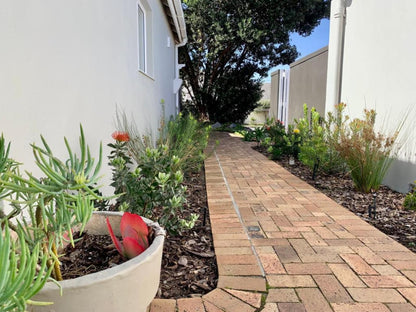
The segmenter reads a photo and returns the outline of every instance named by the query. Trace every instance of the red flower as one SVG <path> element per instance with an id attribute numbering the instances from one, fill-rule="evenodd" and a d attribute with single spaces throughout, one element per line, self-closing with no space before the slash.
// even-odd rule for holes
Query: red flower
<path id="1" fill-rule="evenodd" d="M 112 134 L 112 138 L 116 140 L 116 141 L 123 142 L 128 142 L 130 139 L 129 134 L 126 132 L 116 131 Z"/>

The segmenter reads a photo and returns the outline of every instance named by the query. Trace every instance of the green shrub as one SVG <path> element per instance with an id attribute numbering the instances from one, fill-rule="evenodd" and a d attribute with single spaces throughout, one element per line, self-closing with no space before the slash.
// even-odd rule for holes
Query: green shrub
<path id="1" fill-rule="evenodd" d="M 323 170 L 327 173 L 331 174 L 334 173 L 344 172 L 347 170 L 345 161 L 340 155 L 337 149 L 338 144 L 340 140 L 340 132 L 344 127 L 349 118 L 348 116 L 345 116 L 344 111 L 346 106 L 344 103 L 340 103 L 335 106 L 335 112 L 328 112 L 326 119 L 324 123 L 325 129 L 325 140 L 327 144 L 328 148 L 326 158 L 326 162 L 324 163 Z"/>
<path id="2" fill-rule="evenodd" d="M 396 154 L 395 143 L 403 122 L 399 126 L 396 132 L 389 136 L 385 135 L 380 132 L 376 132 L 375 125 L 376 114 L 375 110 L 364 110 L 364 119 L 355 119 L 350 122 L 348 126 L 345 124 L 341 127 L 339 135 L 340 139 L 336 149 L 345 160 L 351 173 L 351 176 L 356 188 L 360 191 L 366 193 L 378 190 L 384 177 Z"/>
<path id="3" fill-rule="evenodd" d="M 285 136 L 284 135 L 284 140 L 286 144 L 286 150 L 288 155 L 293 156 L 297 160 L 300 152 L 301 137 L 299 129 L 294 127 L 293 125 L 288 125 L 288 130 Z"/>
<path id="4" fill-rule="evenodd" d="M 319 170 L 331 174 L 345 171 L 345 162 L 340 156 L 336 147 L 339 140 L 340 127 L 345 124 L 346 119 L 343 114 L 344 104 L 337 105 L 335 114 L 329 112 L 325 121 L 313 107 L 310 112 L 304 103 L 304 117 L 297 120 L 295 118 L 295 124 L 300 133 L 299 134 L 300 138 L 299 159 L 313 171 L 312 176 L 314 179 Z"/>
<path id="5" fill-rule="evenodd" d="M 164 145 L 168 147 L 169 155 L 179 157 L 179 167 L 182 171 L 187 172 L 199 170 L 205 159 L 204 150 L 208 144 L 209 134 L 211 130 L 210 126 L 200 123 L 191 115 L 186 115 L 180 114 L 168 122 L 166 126 L 162 123 L 160 136 L 158 141 L 158 145 Z"/>
<path id="6" fill-rule="evenodd" d="M 287 144 L 285 140 L 286 133 L 285 128 L 283 124 L 280 120 L 276 119 L 268 119 L 265 124 L 263 128 L 264 133 L 266 138 L 263 145 L 266 146 L 268 151 L 271 155 L 271 159 L 275 160 L 281 158 L 281 156 L 288 153 Z"/>
<path id="7" fill-rule="evenodd" d="M 414 185 L 412 189 L 406 196 L 403 204 L 405 209 L 409 210 L 413 210 L 416 211 L 416 185 Z M 416 180 L 414 183 L 416 184 Z"/>
<path id="8" fill-rule="evenodd" d="M 326 156 L 328 151 L 328 146 L 325 141 L 325 136 L 324 127 L 322 126 L 323 122 L 318 112 L 313 108 L 311 109 L 310 114 L 306 104 L 304 104 L 304 116 L 298 120 L 295 119 L 295 123 L 300 132 L 301 141 L 299 157 L 300 161 L 309 167 L 313 172 L 312 177 L 314 178 L 319 169 L 322 168 L 326 160 Z"/>
<path id="9" fill-rule="evenodd" d="M 193 227 L 198 215 L 193 213 L 187 221 L 180 216 L 187 198 L 185 196 L 186 189 L 183 185 L 184 174 L 197 170 L 203 163 L 205 156 L 203 152 L 207 145 L 210 128 L 200 123 L 190 115 L 179 115 L 167 122 L 162 117 L 159 130 L 159 136 L 157 140 L 152 139 L 150 135 L 142 135 L 133 122 L 128 121 L 126 115 L 118 115 L 118 128 L 123 129 L 122 133 L 128 134 L 128 139 L 124 142 L 117 141 L 108 145 L 113 149 L 109 157 L 113 172 L 113 181 L 112 185 L 115 189 L 115 194 L 120 194 L 115 208 L 139 214 L 159 222 L 171 235 Z M 135 161 L 136 167 L 132 169 L 132 161 L 130 157 Z"/>
<path id="10" fill-rule="evenodd" d="M 265 133 L 263 129 L 260 127 L 258 127 L 254 129 L 253 134 L 254 138 L 257 143 L 257 146 L 260 146 L 261 142 L 263 141 L 265 137 Z"/>
<path id="11" fill-rule="evenodd" d="M 145 134 L 138 130 L 136 124 L 128 119 L 124 112 L 121 113 L 117 112 L 117 127 L 120 131 L 129 135 L 129 139 L 126 145 L 129 154 L 137 164 L 147 148 L 156 148 L 162 145 L 167 146 L 169 155 L 179 157 L 178 163 L 179 169 L 186 173 L 191 171 L 198 170 L 203 163 L 205 158 L 204 150 L 208 144 L 209 134 L 211 130 L 210 126 L 200 122 L 191 115 L 186 115 L 180 114 L 166 122 L 163 112 L 160 122 L 159 131 L 156 139 L 149 133 Z"/>
<path id="12" fill-rule="evenodd" d="M 239 133 L 243 135 L 243 140 L 249 142 L 253 141 L 254 139 L 255 141 L 255 136 L 254 131 L 250 130 L 243 130 L 239 132 Z"/>
<path id="13" fill-rule="evenodd" d="M 115 194 L 120 194 L 116 202 L 116 209 L 135 213 L 159 222 L 169 233 L 174 234 L 180 233 L 184 229 L 192 228 L 198 216 L 193 214 L 189 220 L 182 219 L 180 214 L 186 201 L 185 194 L 187 189 L 182 185 L 184 176 L 180 169 L 179 158 L 174 155 L 171 156 L 168 148 L 165 144 L 154 148 L 146 148 L 145 152 L 140 155 L 136 169 L 132 171 L 127 166 L 129 162 L 123 159 L 125 154 L 126 150 L 123 145 L 123 152 L 114 152 L 110 155 L 123 154 L 124 155 L 112 158 L 110 163 L 113 168 L 113 181 L 112 185 L 115 189 Z"/>

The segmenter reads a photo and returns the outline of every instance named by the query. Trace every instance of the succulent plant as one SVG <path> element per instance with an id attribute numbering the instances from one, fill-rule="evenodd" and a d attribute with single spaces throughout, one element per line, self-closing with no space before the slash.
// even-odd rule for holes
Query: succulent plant
<path id="1" fill-rule="evenodd" d="M 140 216 L 129 212 L 125 212 L 122 217 L 120 223 L 120 230 L 122 238 L 122 242 L 120 242 L 114 233 L 108 218 L 107 219 L 107 225 L 113 242 L 116 248 L 123 257 L 130 259 L 137 256 L 147 249 L 149 245 L 148 237 L 149 233 L 149 230 L 147 225 Z"/>

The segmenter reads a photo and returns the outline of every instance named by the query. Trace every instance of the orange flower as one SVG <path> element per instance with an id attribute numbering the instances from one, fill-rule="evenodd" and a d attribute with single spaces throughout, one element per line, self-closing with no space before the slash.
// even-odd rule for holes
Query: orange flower
<path id="1" fill-rule="evenodd" d="M 128 142 L 130 139 L 129 134 L 126 132 L 116 131 L 112 134 L 112 138 L 116 140 L 116 141 L 123 142 Z"/>

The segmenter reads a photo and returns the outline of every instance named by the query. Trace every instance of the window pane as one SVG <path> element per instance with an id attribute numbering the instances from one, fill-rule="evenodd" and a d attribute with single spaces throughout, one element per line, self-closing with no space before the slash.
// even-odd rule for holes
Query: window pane
<path id="1" fill-rule="evenodd" d="M 139 69 L 143 71 L 146 71 L 145 62 L 146 64 L 146 53 L 145 55 L 146 48 L 145 43 L 146 45 L 146 40 L 145 35 L 146 37 L 145 26 L 145 16 L 144 12 L 140 6 L 139 4 L 138 9 L 138 57 Z"/>

